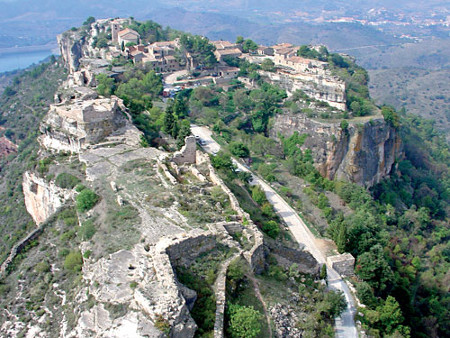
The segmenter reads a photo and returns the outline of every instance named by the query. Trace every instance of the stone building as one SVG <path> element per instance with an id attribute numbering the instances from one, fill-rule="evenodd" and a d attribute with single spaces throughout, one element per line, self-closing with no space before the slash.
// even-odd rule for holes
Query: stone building
<path id="1" fill-rule="evenodd" d="M 139 43 L 140 35 L 135 31 L 129 28 L 126 28 L 118 32 L 118 41 L 119 45 L 131 43 L 137 44 Z"/>

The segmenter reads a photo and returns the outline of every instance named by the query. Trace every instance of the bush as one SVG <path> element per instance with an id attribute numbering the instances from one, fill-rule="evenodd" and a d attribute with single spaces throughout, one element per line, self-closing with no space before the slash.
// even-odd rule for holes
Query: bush
<path id="1" fill-rule="evenodd" d="M 221 151 L 219 151 L 217 155 L 211 157 L 211 162 L 214 168 L 219 169 L 223 168 L 224 169 L 230 169 L 234 166 L 233 165 L 231 158 L 229 155 Z"/>
<path id="2" fill-rule="evenodd" d="M 266 202 L 267 202 L 267 199 L 265 193 L 260 186 L 254 186 L 254 188 L 252 190 L 252 198 L 257 204 L 262 205 Z"/>
<path id="3" fill-rule="evenodd" d="M 161 331 L 166 334 L 169 334 L 170 330 L 170 325 L 167 319 L 165 319 L 162 315 L 158 314 L 157 313 L 155 323 L 155 327 Z"/>
<path id="4" fill-rule="evenodd" d="M 80 192 L 76 198 L 76 206 L 78 211 L 83 212 L 87 211 L 93 208 L 98 201 L 99 200 L 99 196 L 95 194 L 92 190 L 88 189 L 85 189 Z"/>
<path id="5" fill-rule="evenodd" d="M 79 182 L 80 184 L 80 179 L 70 174 L 66 173 L 61 173 L 56 177 L 55 184 L 59 187 L 65 189 L 73 189 Z"/>
<path id="6" fill-rule="evenodd" d="M 93 237 L 96 232 L 96 228 L 95 228 L 93 220 L 89 220 L 85 222 L 84 222 L 82 226 L 79 228 L 78 233 L 79 237 L 84 241 L 89 240 Z"/>
<path id="7" fill-rule="evenodd" d="M 262 315 L 256 310 L 251 306 L 242 306 L 235 304 L 229 303 L 228 308 L 230 315 L 230 323 L 229 330 L 232 337 L 246 338 L 250 338 L 257 337 L 261 331 L 261 327 Z"/>
<path id="8" fill-rule="evenodd" d="M 240 142 L 232 142 L 231 144 L 230 142 L 229 148 L 230 152 L 235 156 L 243 158 L 245 157 L 249 157 L 250 153 L 248 147 L 242 143 Z"/>
<path id="9" fill-rule="evenodd" d="M 271 220 L 269 221 L 264 223 L 262 227 L 263 232 L 267 233 L 266 234 L 272 238 L 276 239 L 278 236 L 280 232 L 280 229 L 276 221 Z"/>
<path id="10" fill-rule="evenodd" d="M 76 272 L 81 270 L 83 264 L 83 260 L 81 252 L 78 250 L 74 251 L 71 251 L 66 257 L 64 263 L 64 268 L 67 270 L 71 271 Z"/>

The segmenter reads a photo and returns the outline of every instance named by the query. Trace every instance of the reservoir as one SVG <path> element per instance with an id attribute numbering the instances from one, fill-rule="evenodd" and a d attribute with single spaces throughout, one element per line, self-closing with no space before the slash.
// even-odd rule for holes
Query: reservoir
<path id="1" fill-rule="evenodd" d="M 30 51 L 22 51 L 2 53 L 0 51 L 0 73 L 13 70 L 26 68 L 34 63 L 36 64 L 52 54 L 56 54 L 51 49 L 46 50 Z"/>

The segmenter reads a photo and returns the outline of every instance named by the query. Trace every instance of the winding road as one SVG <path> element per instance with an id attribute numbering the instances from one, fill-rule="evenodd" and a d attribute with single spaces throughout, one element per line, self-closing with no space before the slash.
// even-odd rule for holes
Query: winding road
<path id="1" fill-rule="evenodd" d="M 263 180 L 245 166 L 233 159 L 236 166 L 242 171 L 250 172 L 253 178 L 252 185 L 259 184 L 264 191 L 268 200 L 273 206 L 276 212 L 289 228 L 297 242 L 313 255 L 316 260 L 321 264 L 327 264 L 328 285 L 332 289 L 342 291 L 347 302 L 347 307 L 340 317 L 335 319 L 335 331 L 336 337 L 343 338 L 357 338 L 358 334 L 354 320 L 356 309 L 352 295 L 347 285 L 340 275 L 330 266 L 327 263 L 325 254 L 321 251 L 316 239 L 304 222 L 283 198 Z M 220 150 L 220 146 L 212 137 L 212 133 L 208 128 L 194 125 L 191 125 L 191 131 L 194 136 L 198 137 L 203 141 L 202 148 L 208 153 L 215 153 Z"/>

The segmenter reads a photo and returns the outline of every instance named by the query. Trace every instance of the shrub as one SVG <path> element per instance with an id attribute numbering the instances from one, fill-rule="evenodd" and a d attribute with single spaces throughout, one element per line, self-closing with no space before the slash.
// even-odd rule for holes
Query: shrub
<path id="1" fill-rule="evenodd" d="M 48 262 L 46 261 L 42 261 L 37 264 L 35 270 L 40 273 L 45 273 L 50 271 L 50 266 Z"/>
<path id="2" fill-rule="evenodd" d="M 234 166 L 233 165 L 231 158 L 229 155 L 221 151 L 219 151 L 216 156 L 212 156 L 211 158 L 211 162 L 214 168 L 219 169 L 223 168 L 224 169 L 230 169 Z"/>
<path id="3" fill-rule="evenodd" d="M 266 202 L 268 201 L 264 192 L 260 186 L 254 186 L 252 190 L 252 198 L 257 204 L 262 205 Z"/>
<path id="4" fill-rule="evenodd" d="M 74 251 L 71 251 L 66 257 L 64 263 L 64 268 L 67 270 L 75 272 L 80 271 L 81 271 L 83 260 L 81 252 L 78 250 Z"/>
<path id="5" fill-rule="evenodd" d="M 276 221 L 271 220 L 269 221 L 264 223 L 262 227 L 263 232 L 267 233 L 266 234 L 272 238 L 276 239 L 278 236 L 280 232 L 280 229 Z"/>
<path id="6" fill-rule="evenodd" d="M 251 306 L 242 306 L 235 304 L 229 303 L 228 308 L 230 315 L 230 323 L 229 330 L 232 337 L 241 337 L 250 338 L 257 337 L 261 331 L 261 327 L 262 315 L 256 310 Z"/>
<path id="7" fill-rule="evenodd" d="M 59 187 L 65 189 L 73 189 L 79 182 L 80 184 L 80 179 L 70 174 L 66 173 L 61 173 L 56 177 L 55 184 Z"/>
<path id="8" fill-rule="evenodd" d="M 349 124 L 347 120 L 345 120 L 345 119 L 341 121 L 340 126 L 343 131 L 347 131 L 348 129 Z"/>
<path id="9" fill-rule="evenodd" d="M 93 237 L 96 232 L 96 228 L 95 228 L 93 220 L 87 220 L 87 221 L 83 223 L 83 225 L 79 228 L 78 233 L 79 237 L 84 241 L 89 240 Z"/>
<path id="10" fill-rule="evenodd" d="M 243 158 L 245 157 L 249 157 L 250 153 L 248 147 L 242 143 L 240 142 L 232 142 L 231 144 L 230 142 L 229 148 L 230 152 L 235 156 Z"/>
<path id="11" fill-rule="evenodd" d="M 170 330 L 170 325 L 167 319 L 165 319 L 162 315 L 158 314 L 157 313 L 155 323 L 155 327 L 161 331 L 166 334 L 169 334 Z"/>
<path id="12" fill-rule="evenodd" d="M 93 208 L 98 201 L 99 200 L 99 196 L 95 194 L 92 190 L 88 189 L 85 189 L 80 192 L 76 198 L 76 206 L 78 211 L 83 212 L 87 211 Z"/>

